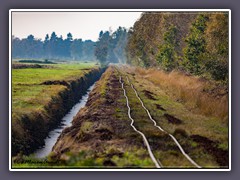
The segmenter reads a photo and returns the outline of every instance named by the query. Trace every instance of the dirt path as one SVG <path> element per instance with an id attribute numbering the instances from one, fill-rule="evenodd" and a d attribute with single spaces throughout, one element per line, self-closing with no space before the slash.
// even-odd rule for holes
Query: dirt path
<path id="1" fill-rule="evenodd" d="M 131 125 L 134 130 L 135 131 L 140 134 L 143 138 L 145 145 L 147 146 L 148 152 L 152 160 L 157 168 L 161 168 L 162 166 L 160 162 L 158 161 L 157 160 L 154 155 L 152 151 L 148 141 L 146 137 L 141 131 L 137 130 L 135 126 L 132 124 L 134 124 L 134 120 L 131 116 L 131 108 L 130 108 L 128 99 L 125 88 L 124 87 L 124 82 L 122 80 L 121 75 L 119 78 L 119 83 L 120 81 L 124 94 L 124 95 L 126 99 L 126 104 L 128 108 L 128 115 L 130 120 L 131 118 Z"/>
<path id="2" fill-rule="evenodd" d="M 128 82 L 131 86 L 135 93 L 137 98 L 138 98 L 143 108 L 147 113 L 149 117 L 149 118 L 153 123 L 155 127 L 156 127 L 163 132 L 167 133 L 173 140 L 176 144 L 180 150 L 183 155 L 184 155 L 195 167 L 200 168 L 202 167 L 200 166 L 193 160 L 187 155 L 182 147 L 175 137 L 171 134 L 165 131 L 164 129 L 157 125 L 156 121 L 153 119 L 149 111 L 144 105 L 143 101 L 142 101 L 133 85 L 129 80 L 130 79 L 126 76 Z"/>

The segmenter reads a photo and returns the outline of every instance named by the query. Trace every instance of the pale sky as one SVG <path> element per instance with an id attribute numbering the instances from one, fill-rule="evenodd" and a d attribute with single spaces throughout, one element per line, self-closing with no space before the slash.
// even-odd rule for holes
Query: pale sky
<path id="1" fill-rule="evenodd" d="M 102 31 L 109 30 L 110 26 L 113 31 L 114 31 L 120 26 L 128 28 L 133 26 L 135 21 L 140 18 L 141 12 L 12 12 L 12 35 L 21 38 L 26 38 L 30 34 L 34 35 L 35 38 L 41 38 L 43 41 L 47 33 L 50 35 L 54 30 L 58 36 L 62 35 L 65 40 L 66 34 L 70 32 L 72 33 L 74 39 L 77 38 L 81 38 L 84 40 L 90 39 L 94 41 L 98 40 L 99 32 Z"/>

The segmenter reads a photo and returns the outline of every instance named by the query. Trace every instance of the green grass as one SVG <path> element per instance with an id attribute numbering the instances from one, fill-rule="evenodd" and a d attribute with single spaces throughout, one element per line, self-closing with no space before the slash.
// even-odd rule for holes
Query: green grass
<path id="1" fill-rule="evenodd" d="M 51 101 L 52 97 L 56 95 L 59 92 L 66 88 L 66 87 L 59 85 L 51 85 L 47 86 L 43 85 L 34 85 L 28 86 L 24 85 L 18 86 L 20 85 L 12 87 L 14 92 L 12 98 L 12 108 L 13 114 L 19 114 L 26 113 L 24 114 L 30 113 L 34 111 L 38 111 L 43 109 L 44 105 Z"/>
<path id="2" fill-rule="evenodd" d="M 15 115 L 25 113 L 30 113 L 30 112 L 42 110 L 44 106 L 50 101 L 52 97 L 56 95 L 61 91 L 65 89 L 66 87 L 62 85 L 41 85 L 42 82 L 48 81 L 63 80 L 67 82 L 79 78 L 92 69 L 96 67 L 94 63 L 73 63 L 71 64 L 59 64 L 49 65 L 45 68 L 36 68 L 16 69 L 12 69 L 12 113 Z"/>
<path id="3" fill-rule="evenodd" d="M 91 62 L 85 63 L 73 62 L 75 63 L 70 63 L 66 64 L 68 63 L 61 64 L 51 65 L 57 67 L 58 67 L 62 69 L 75 70 L 84 69 L 91 68 L 95 66 L 96 68 L 96 64 L 95 62 Z"/>
<path id="4" fill-rule="evenodd" d="M 30 84 L 38 84 L 47 80 L 71 80 L 82 75 L 84 71 L 85 72 L 89 70 L 86 69 L 92 69 L 90 68 L 97 67 L 92 63 L 76 63 L 74 64 L 65 64 L 47 65 L 51 68 L 39 68 L 13 69 L 12 72 L 12 81 L 13 85 L 18 85 L 25 84 L 23 85 Z"/>
<path id="5" fill-rule="evenodd" d="M 150 158 L 148 158 L 148 154 L 146 153 L 145 149 L 133 149 L 133 151 L 125 152 L 123 155 L 123 157 L 115 156 L 112 157 L 112 161 L 120 167 L 125 168 L 123 167 L 134 168 L 140 167 L 143 168 L 155 168 L 155 166 Z M 146 157 L 142 159 L 138 157 Z"/>
<path id="6" fill-rule="evenodd" d="M 149 119 L 148 115 L 142 107 L 133 90 L 130 86 L 125 77 L 124 75 L 124 77 L 125 87 L 129 101 L 129 102 L 131 109 L 131 115 L 135 122 L 134 121 L 134 126 L 139 130 L 144 133 L 149 142 L 150 145 L 155 145 L 156 147 L 151 149 L 153 152 L 156 158 L 162 163 L 164 167 L 170 167 L 168 168 L 175 167 L 191 167 L 191 165 L 182 154 L 181 154 L 176 145 L 169 136 L 163 133 L 153 126 L 153 122 Z M 149 85 L 148 88 L 149 90 Z M 173 154 L 174 151 L 174 156 Z"/>
<path id="7" fill-rule="evenodd" d="M 100 157 L 95 157 L 94 152 L 92 151 L 80 151 L 80 152 L 76 154 L 70 153 L 65 153 L 68 158 L 68 159 L 64 161 L 54 162 L 56 161 L 52 160 L 50 155 L 46 158 L 41 159 L 35 158 L 32 156 L 22 156 L 20 159 L 19 157 L 17 162 L 13 162 L 13 168 L 15 169 L 34 168 L 58 168 L 58 169 L 62 168 L 66 169 L 67 168 L 80 168 L 78 167 L 85 168 L 127 168 L 125 167 L 132 168 L 153 168 L 155 167 L 153 163 L 146 153 L 144 149 L 138 149 L 134 148 L 133 150 L 127 151 L 123 153 L 122 157 L 115 156 L 109 157 L 102 156 Z M 108 166 L 104 165 L 104 161 L 108 160 L 116 164 L 116 166 Z M 143 158 L 138 158 L 141 157 Z"/>
<path id="8" fill-rule="evenodd" d="M 146 107 L 150 112 L 152 116 L 161 127 L 169 133 L 174 134 L 177 129 L 181 129 L 185 132 L 187 137 L 180 135 L 175 136 L 179 141 L 186 151 L 190 156 L 194 160 L 200 165 L 204 167 L 219 167 L 219 166 L 213 156 L 207 152 L 202 148 L 195 142 L 191 140 L 190 135 L 199 135 L 207 138 L 213 141 L 218 143 L 218 148 L 224 150 L 228 150 L 228 127 L 226 123 L 222 123 L 221 119 L 217 117 L 203 115 L 190 110 L 180 101 L 176 101 L 174 98 L 170 97 L 166 91 L 160 87 L 155 85 L 145 78 L 135 72 L 135 77 L 132 76 L 128 73 L 130 80 L 134 85 L 137 90 L 139 95 Z M 129 97 L 130 105 L 132 109 L 132 116 L 136 121 L 135 126 L 138 128 L 150 137 L 150 136 L 155 134 L 154 132 L 144 119 L 150 119 L 143 113 L 143 109 L 139 107 L 135 94 L 132 89 L 127 86 L 127 82 L 125 78 L 125 80 L 127 93 Z M 170 167 L 171 166 L 181 167 L 180 166 L 190 167 L 188 163 L 182 163 L 186 160 L 180 158 L 179 156 L 174 158 L 174 155 L 171 155 L 174 150 L 165 151 L 160 150 L 155 152 L 156 157 L 160 159 L 163 165 Z M 163 114 L 167 113 L 181 120 L 183 124 L 173 124 L 169 123 L 167 119 Z M 153 95 L 157 100 L 148 99 L 142 90 L 147 90 L 153 93 Z M 126 68 L 121 70 L 124 76 L 128 74 L 126 72 L 131 72 L 132 71 Z M 156 108 L 156 104 L 161 105 L 166 111 L 161 110 Z M 164 146 L 168 146 L 166 142 Z M 169 143 L 169 148 L 172 146 Z M 158 141 L 161 141 L 160 137 Z"/>

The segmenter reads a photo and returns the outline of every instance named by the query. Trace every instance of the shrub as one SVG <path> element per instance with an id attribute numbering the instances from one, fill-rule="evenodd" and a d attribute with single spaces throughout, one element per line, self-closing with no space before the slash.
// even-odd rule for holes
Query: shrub
<path id="1" fill-rule="evenodd" d="M 201 56 L 205 51 L 206 44 L 204 36 L 204 32 L 206 28 L 206 23 L 208 20 L 209 19 L 208 16 L 204 14 L 200 14 L 192 24 L 190 31 L 190 33 L 186 38 L 185 40 L 187 44 L 186 48 L 183 49 L 184 56 L 184 60 L 183 65 L 188 72 L 189 70 L 189 72 L 197 75 L 202 74 L 202 67 Z"/>
<path id="2" fill-rule="evenodd" d="M 177 65 L 175 64 L 176 60 L 176 54 L 175 49 L 178 44 L 177 43 L 176 37 L 177 31 L 176 27 L 173 25 L 171 25 L 171 26 L 166 29 L 168 29 L 164 34 L 164 44 L 159 46 L 159 53 L 158 53 L 156 58 L 160 65 L 167 71 L 169 71 L 176 67 L 175 66 Z"/>

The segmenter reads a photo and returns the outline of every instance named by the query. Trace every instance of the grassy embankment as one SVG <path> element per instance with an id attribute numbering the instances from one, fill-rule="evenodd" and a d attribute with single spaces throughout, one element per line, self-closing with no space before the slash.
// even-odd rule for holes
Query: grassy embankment
<path id="1" fill-rule="evenodd" d="M 153 122 L 149 119 L 148 115 L 142 107 L 140 102 L 137 98 L 134 91 L 133 90 L 127 80 L 124 74 L 123 75 L 123 79 L 125 84 L 125 88 L 129 99 L 129 103 L 131 108 L 131 114 L 134 120 L 135 120 L 134 124 L 137 129 L 144 133 L 149 142 L 155 156 L 162 164 L 165 168 L 181 168 L 181 167 L 185 168 L 194 167 L 181 153 L 176 145 L 169 136 L 153 126 Z"/>
<path id="2" fill-rule="evenodd" d="M 16 69 L 12 69 L 12 155 L 15 155 L 20 152 L 24 154 L 28 154 L 38 147 L 43 145 L 43 141 L 50 129 L 57 125 L 61 118 L 71 107 L 75 103 L 76 103 L 87 88 L 92 83 L 101 75 L 100 70 L 92 63 L 76 63 L 74 64 L 62 64 L 46 65 L 36 68 L 29 67 L 31 68 Z"/>
<path id="3" fill-rule="evenodd" d="M 200 165 L 204 167 L 224 167 L 228 166 L 228 95 L 227 91 L 213 83 L 208 81 L 204 81 L 196 77 L 191 76 L 187 76 L 178 72 L 173 72 L 169 74 L 153 69 L 146 70 L 139 68 L 128 68 L 124 67 L 121 71 L 128 75 L 131 81 L 137 89 L 140 96 L 148 109 L 149 109 L 157 123 L 170 133 L 174 135 L 180 142 L 188 154 Z M 141 127 L 152 137 L 148 137 L 156 144 L 161 143 L 161 135 L 155 133 L 153 128 L 148 128 L 143 119 L 147 118 L 143 114 L 138 101 L 133 91 L 130 87 L 127 87 L 130 97 L 130 103 L 132 103 L 134 118 L 142 121 L 139 127 Z M 158 146 L 156 153 L 164 165 L 169 166 L 175 165 L 186 166 L 187 164 L 183 163 L 174 146 L 170 147 L 172 143 L 168 143 L 163 146 Z M 176 156 L 175 158 L 171 158 L 171 156 Z M 156 140 L 156 136 L 160 136 Z"/>

